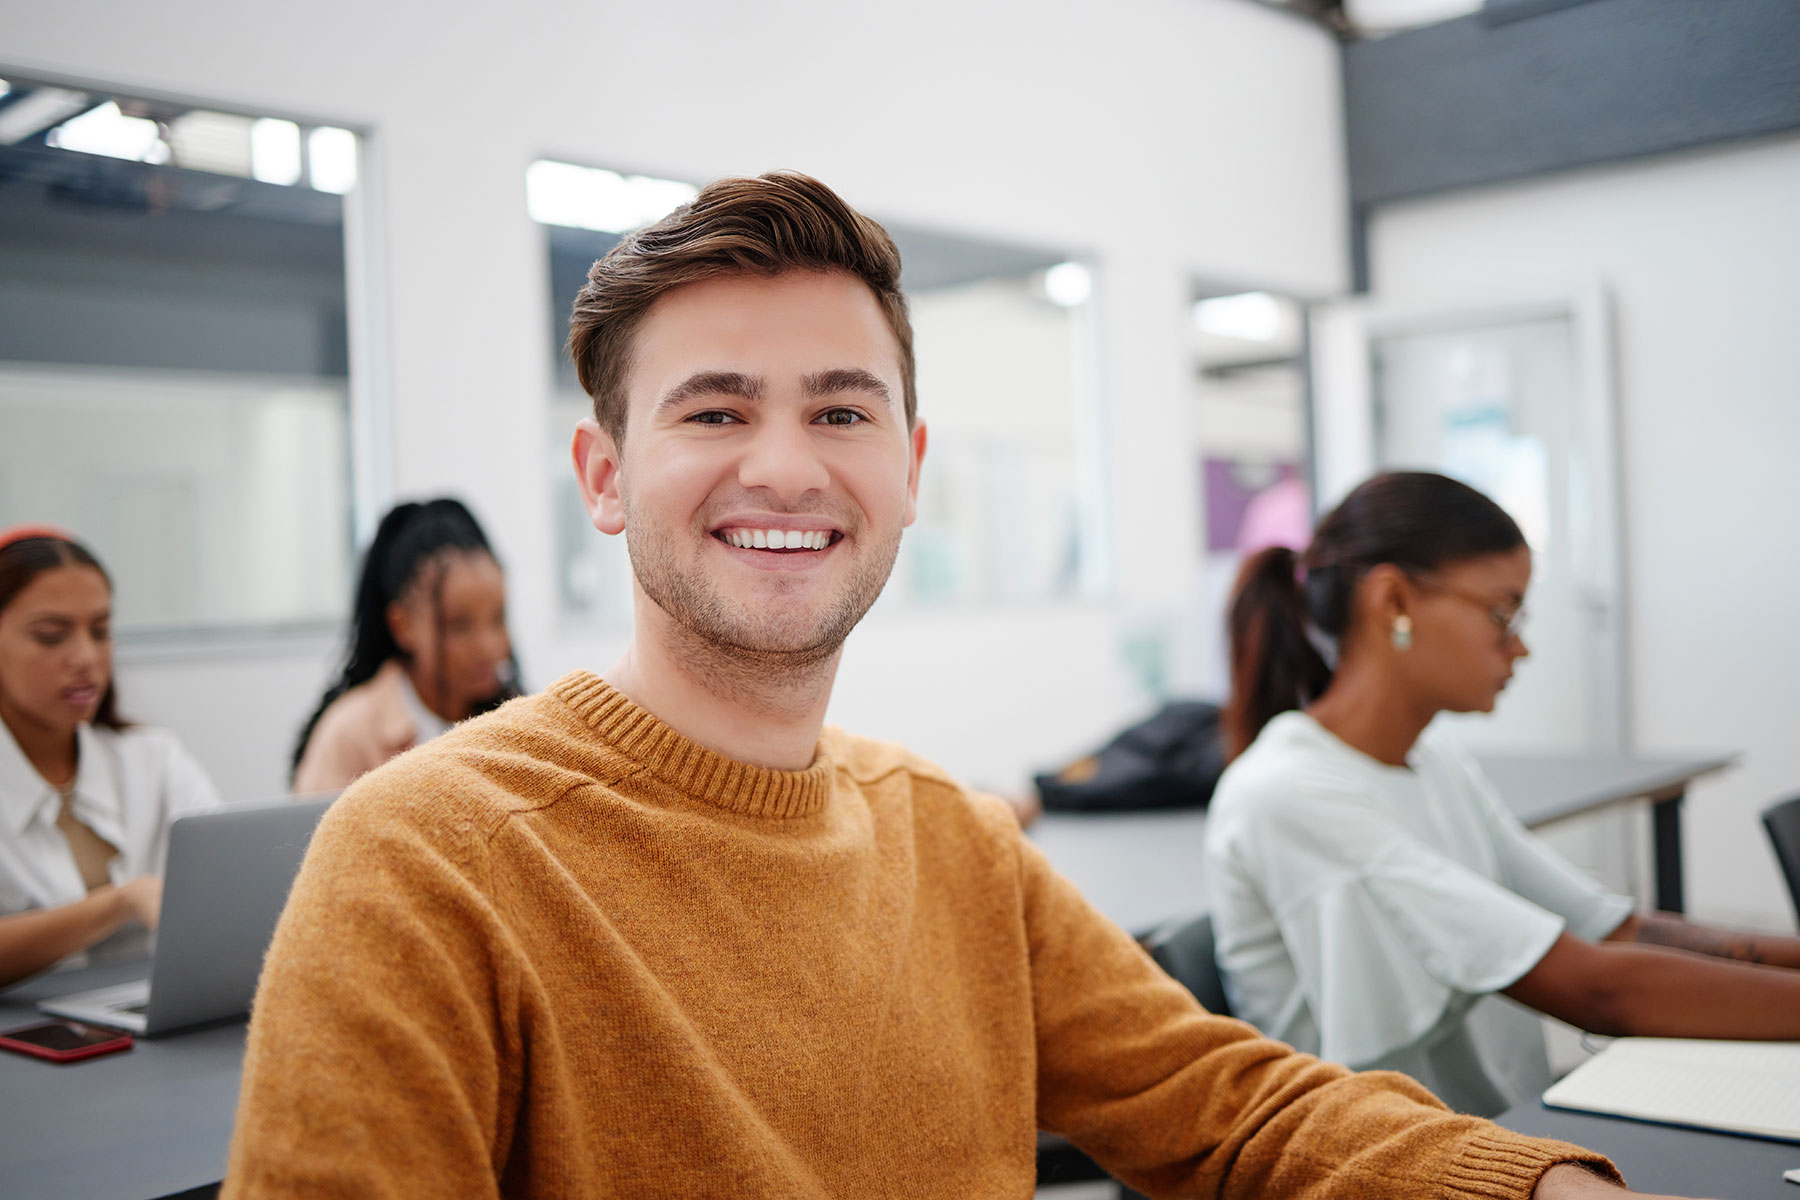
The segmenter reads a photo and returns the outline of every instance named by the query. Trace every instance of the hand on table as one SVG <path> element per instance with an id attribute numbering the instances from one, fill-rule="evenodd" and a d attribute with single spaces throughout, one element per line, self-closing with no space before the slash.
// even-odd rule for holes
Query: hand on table
<path id="1" fill-rule="evenodd" d="M 1621 1197 L 1640 1197 L 1644 1200 L 1683 1200 L 1680 1198 L 1632 1191 L 1618 1186 L 1607 1179 L 1581 1166 L 1565 1163 L 1553 1167 L 1542 1176 L 1533 1194 L 1533 1200 L 1617 1200 Z"/>
<path id="2" fill-rule="evenodd" d="M 160 877 L 147 875 L 135 878 L 117 887 L 128 908 L 130 915 L 150 930 L 154 930 L 158 922 L 163 885 Z"/>

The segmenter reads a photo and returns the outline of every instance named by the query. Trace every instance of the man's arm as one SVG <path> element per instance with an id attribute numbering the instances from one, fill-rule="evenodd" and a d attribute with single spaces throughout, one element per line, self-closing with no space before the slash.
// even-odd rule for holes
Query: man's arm
<path id="1" fill-rule="evenodd" d="M 1246 1024 L 1204 1013 L 1185 990 L 1162 974 L 1127 935 L 1096 914 L 1029 844 L 1021 843 L 1019 853 L 1037 1024 L 1040 1126 L 1068 1137 L 1136 1189 L 1155 1195 L 1199 1194 L 1303 1200 L 1410 1194 L 1489 1199 L 1581 1200 L 1581 1174 L 1544 1178 L 1558 1163 L 1587 1163 L 1615 1178 L 1606 1159 L 1569 1144 L 1519 1136 L 1478 1118 L 1450 1113 L 1416 1082 L 1391 1072 L 1354 1073 L 1263 1038 Z"/>
<path id="2" fill-rule="evenodd" d="M 486 889 L 485 842 L 462 812 L 415 797 L 443 794 L 446 784 L 387 772 L 346 794 L 329 810 L 314 839 L 271 946 L 253 1009 L 240 1104 L 223 1196 L 306 1197 L 496 1196 L 516 1105 L 509 1065 L 522 1059 L 514 1020 L 517 974 Z"/>
<path id="3" fill-rule="evenodd" d="M 1689 921 L 1676 913 L 1632 913 L 1605 939 L 1610 942 L 1633 942 L 1666 947 L 1714 957 L 1789 968 L 1800 968 L 1800 937 L 1727 930 Z"/>
<path id="4" fill-rule="evenodd" d="M 1553 1167 L 1542 1176 L 1533 1194 L 1533 1200 L 1617 1200 L 1622 1196 L 1636 1196 L 1646 1200 L 1680 1200 L 1673 1197 L 1632 1192 L 1584 1167 L 1564 1164 Z"/>

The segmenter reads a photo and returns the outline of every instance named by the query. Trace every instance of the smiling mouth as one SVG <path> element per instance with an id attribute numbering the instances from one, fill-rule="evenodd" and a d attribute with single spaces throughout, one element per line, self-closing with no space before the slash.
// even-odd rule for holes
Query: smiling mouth
<path id="1" fill-rule="evenodd" d="M 826 549 L 842 538 L 841 534 L 825 530 L 812 531 L 732 528 L 716 531 L 713 536 L 736 548 L 788 552 L 816 552 Z"/>

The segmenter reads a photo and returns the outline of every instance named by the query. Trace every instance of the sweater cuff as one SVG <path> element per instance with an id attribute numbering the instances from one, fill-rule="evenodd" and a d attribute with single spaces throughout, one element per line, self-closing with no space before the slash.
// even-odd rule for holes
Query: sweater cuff
<path id="1" fill-rule="evenodd" d="M 1604 1156 L 1569 1143 L 1550 1139 L 1530 1138 L 1496 1127 L 1471 1136 L 1448 1171 L 1446 1196 L 1484 1200 L 1518 1200 L 1531 1195 L 1541 1177 L 1550 1167 L 1563 1163 L 1582 1165 L 1621 1185 L 1625 1182 L 1613 1163 Z"/>

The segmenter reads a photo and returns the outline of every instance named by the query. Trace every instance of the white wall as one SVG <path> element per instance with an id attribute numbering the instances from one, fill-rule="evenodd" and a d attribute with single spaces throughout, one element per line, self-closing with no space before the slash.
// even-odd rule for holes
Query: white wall
<path id="1" fill-rule="evenodd" d="M 1144 702 L 1114 668 L 1121 612 L 1179 615 L 1191 589 L 1192 502 L 1185 438 L 1167 436 L 1185 420 L 1187 279 L 1230 278 L 1303 294 L 1330 294 L 1345 285 L 1337 49 L 1320 30 L 1241 0 L 1051 0 L 1023 7 L 998 0 L 927 0 L 899 6 L 796 0 L 694 5 L 526 2 L 502 7 L 328 0 L 300 9 L 256 10 L 218 0 L 170 0 L 151 9 L 79 0 L 10 12 L 0 65 L 368 129 L 391 418 L 393 491 L 405 496 L 450 491 L 469 497 L 508 560 L 515 630 L 529 678 L 540 684 L 573 665 L 606 666 L 618 638 L 559 628 L 554 613 L 549 482 L 540 483 L 551 380 L 542 334 L 549 320 L 543 234 L 525 216 L 524 169 L 539 155 L 694 179 L 792 166 L 818 175 L 876 216 L 1085 253 L 1099 267 L 1110 453 L 1115 466 L 1117 603 L 1028 615 L 977 612 L 866 628 L 852 639 L 834 718 L 868 732 L 901 736 L 955 768 L 1002 785 L 1112 729 Z M 290 704 L 245 712 L 234 694 L 245 686 L 295 687 L 319 662 L 269 650 L 264 682 L 252 650 L 200 664 L 138 656 L 127 679 L 145 699 L 180 700 L 179 710 L 150 712 L 216 753 L 210 760 L 227 790 L 262 788 L 270 744 L 286 750 Z"/>
<path id="2" fill-rule="evenodd" d="M 1762 805 L 1800 790 L 1800 619 L 1800 554 L 1791 520 L 1800 507 L 1800 240 L 1794 220 L 1800 201 L 1800 138 L 1790 137 L 1398 205 L 1379 213 L 1370 230 L 1375 300 L 1404 305 L 1602 281 L 1613 296 L 1624 518 L 1630 737 L 1639 752 L 1741 749 L 1742 768 L 1691 791 L 1685 836 L 1689 910 L 1721 919 L 1791 927 L 1793 917 L 1756 816 Z"/>

